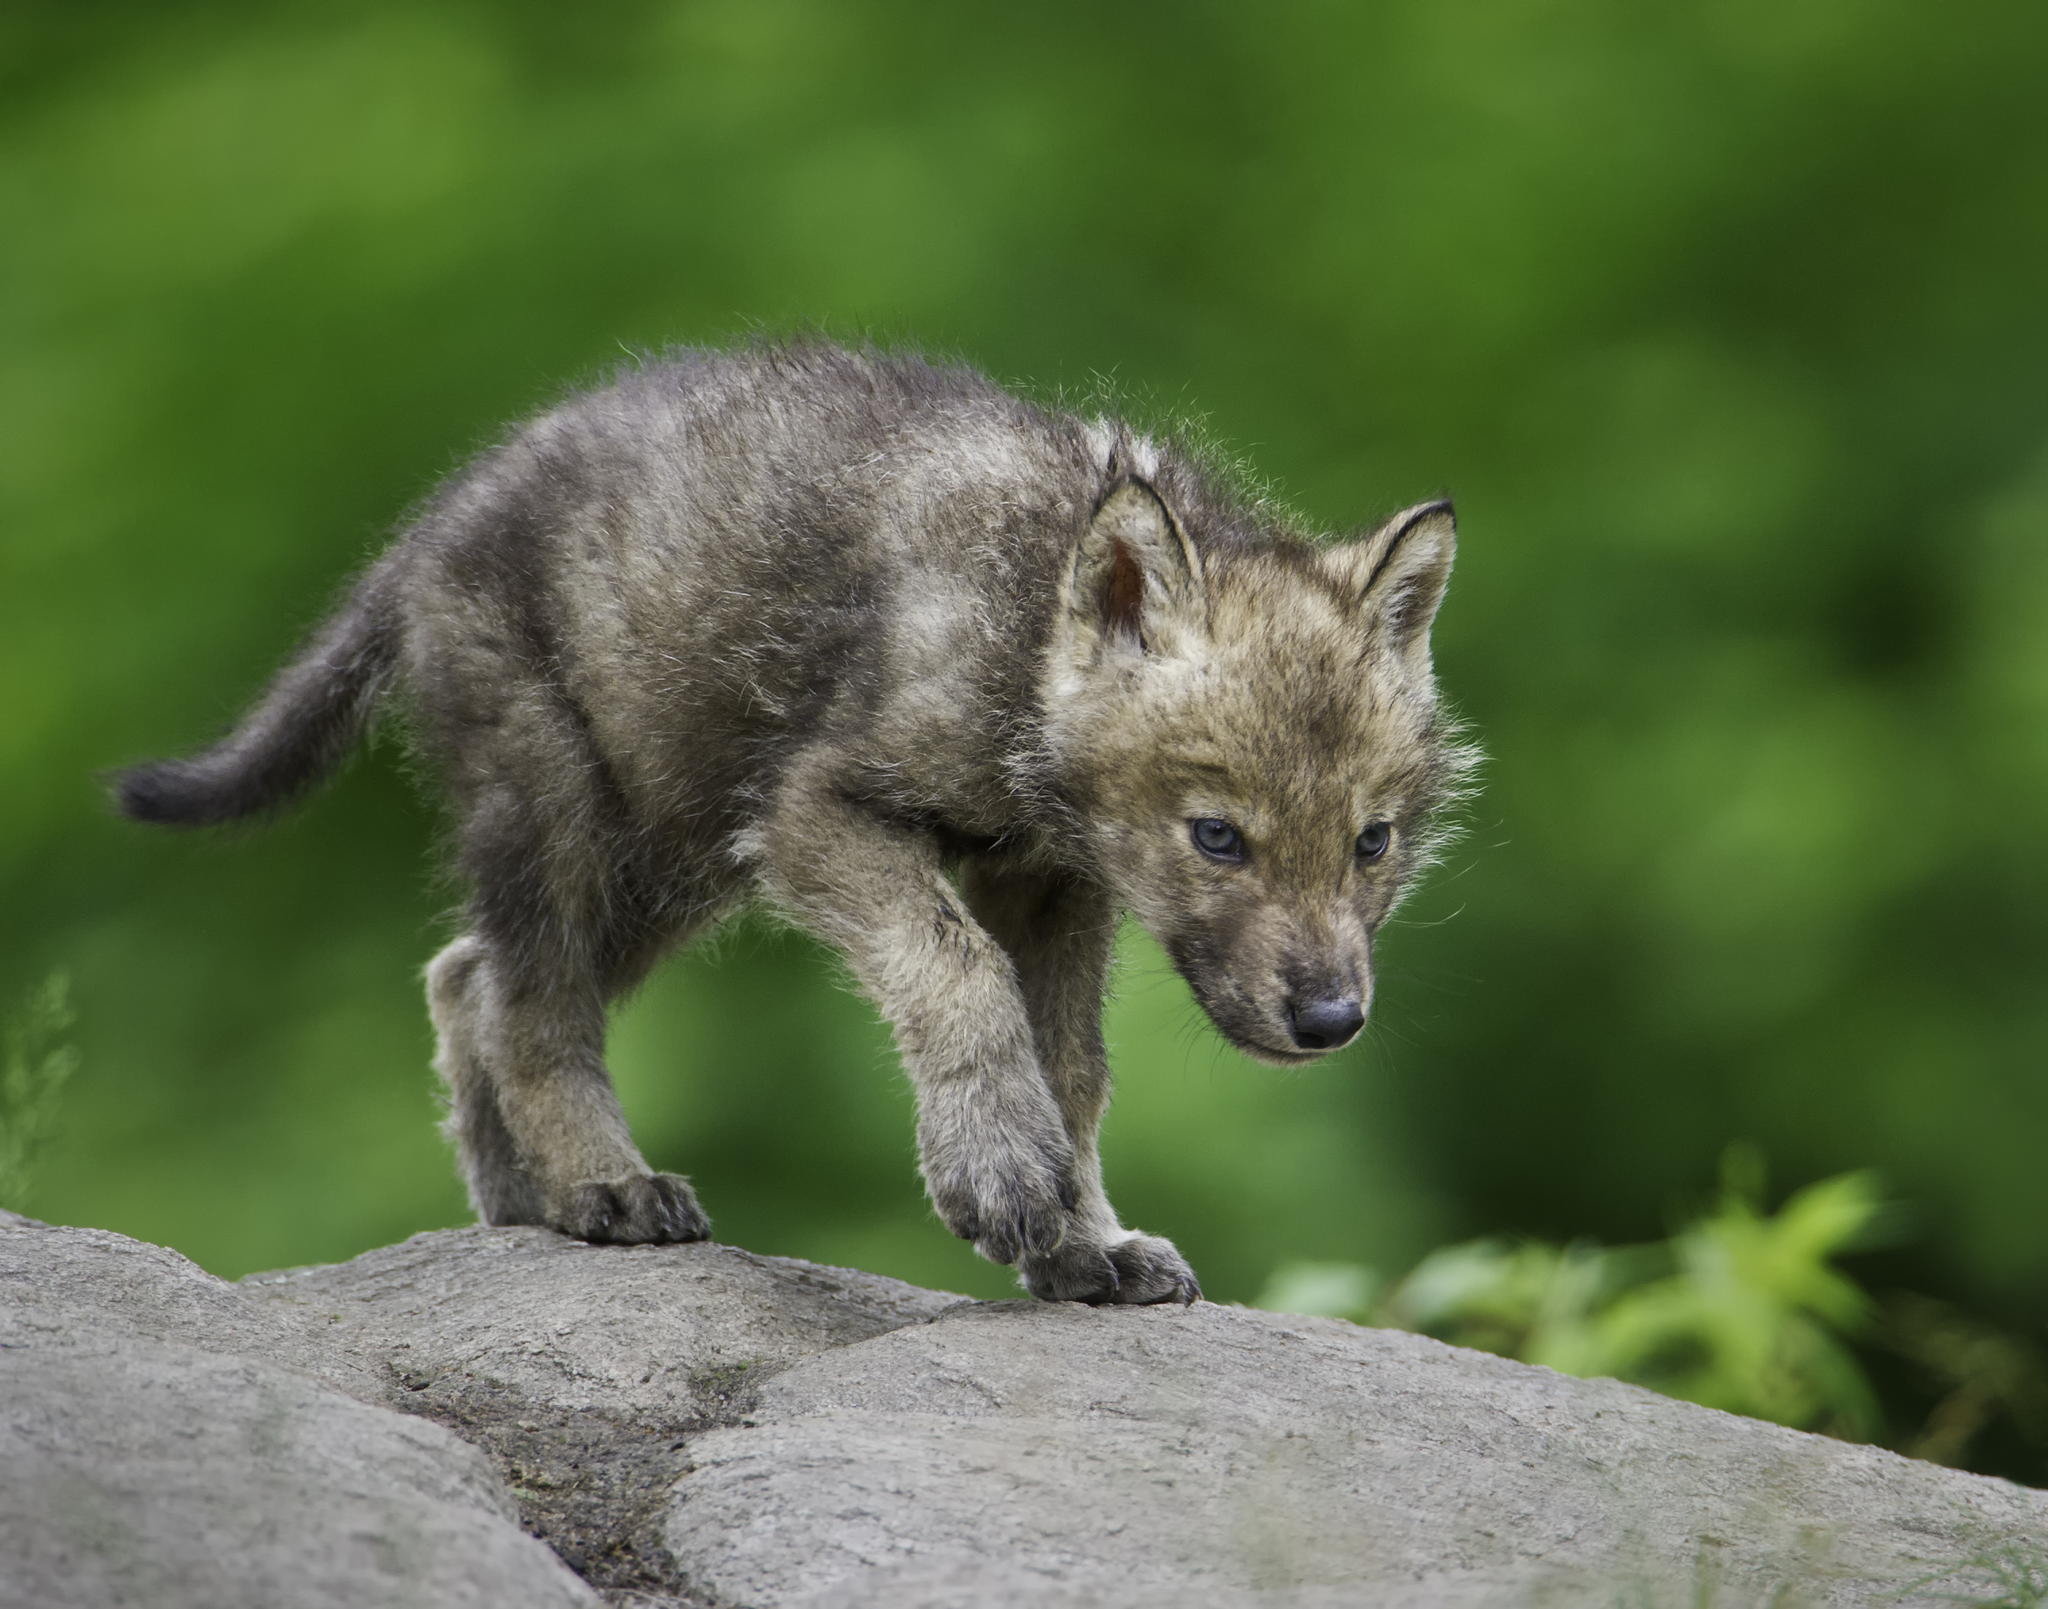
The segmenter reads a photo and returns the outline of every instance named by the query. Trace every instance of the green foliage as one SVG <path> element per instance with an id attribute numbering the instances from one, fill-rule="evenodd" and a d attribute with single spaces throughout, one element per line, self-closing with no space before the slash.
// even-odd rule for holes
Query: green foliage
<path id="1" fill-rule="evenodd" d="M 78 1066 L 79 1052 L 67 1037 L 75 1021 L 66 974 L 54 973 L 30 991 L 8 1019 L 0 1043 L 0 1207 L 21 1211 L 27 1207 L 35 1164 L 54 1129 L 59 1097 Z"/>
<path id="2" fill-rule="evenodd" d="M 1842 1256 L 1884 1243 L 1895 1217 L 1870 1173 L 1845 1174 L 1795 1190 L 1774 1213 L 1764 1210 L 1764 1169 L 1753 1147 L 1734 1147 L 1724 1156 L 1719 1199 L 1663 1241 L 1624 1247 L 1491 1238 L 1436 1249 L 1391 1285 L 1365 1264 L 1299 1261 L 1279 1267 L 1255 1301 L 1261 1307 L 1410 1330 L 1580 1376 L 1618 1378 L 1705 1405 L 1854 1439 L 1875 1440 L 1930 1461 L 1968 1468 L 1981 1437 L 1994 1431 L 2048 1459 L 2048 1354 L 2020 1335 L 1925 1296 L 1896 1291 L 1877 1301 L 1836 1264 Z M 1919 1385 L 1887 1414 L 1872 1387 L 1871 1370 L 1887 1355 L 1908 1361 Z M 2020 1569 L 2002 1553 L 1984 1569 Z"/>
<path id="3" fill-rule="evenodd" d="M 1846 1342 L 1869 1326 L 1873 1305 L 1834 1260 L 1867 1242 L 1884 1213 L 1874 1179 L 1863 1173 L 1808 1185 L 1771 1214 L 1762 1208 L 1762 1171 L 1752 1151 L 1734 1150 L 1727 1156 L 1718 1204 L 1662 1243 L 1625 1248 L 1484 1240 L 1437 1250 L 1383 1292 L 1366 1270 L 1326 1265 L 1282 1269 L 1259 1299 L 1261 1306 L 1326 1313 L 1420 1332 L 1582 1376 L 1612 1376 L 1712 1407 L 1847 1436 L 1868 1437 L 1878 1424 L 1870 1382 Z"/>

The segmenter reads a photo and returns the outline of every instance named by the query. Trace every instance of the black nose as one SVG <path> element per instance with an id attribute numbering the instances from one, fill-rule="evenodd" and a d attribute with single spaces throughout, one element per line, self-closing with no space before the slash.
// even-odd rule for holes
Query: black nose
<path id="1" fill-rule="evenodd" d="M 1357 997 L 1315 999 L 1290 1004 L 1289 1013 L 1290 1028 L 1296 1045 L 1305 1050 L 1321 1051 L 1339 1047 L 1350 1041 L 1358 1032 L 1364 1022 L 1364 1013 Z"/>

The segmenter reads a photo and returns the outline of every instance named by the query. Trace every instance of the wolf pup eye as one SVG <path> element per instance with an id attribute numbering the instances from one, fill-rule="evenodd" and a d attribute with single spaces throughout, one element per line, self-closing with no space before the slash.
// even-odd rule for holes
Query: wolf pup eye
<path id="1" fill-rule="evenodd" d="M 1360 860 L 1369 861 L 1380 858 L 1388 847 L 1391 835 L 1390 825 L 1385 822 L 1374 822 L 1363 829 L 1356 840 L 1356 854 Z"/>
<path id="2" fill-rule="evenodd" d="M 1245 857 L 1245 846 L 1241 835 L 1237 828 L 1227 821 L 1217 818 L 1201 818 L 1190 822 L 1190 834 L 1195 846 L 1212 859 L 1228 862 L 1242 862 Z"/>

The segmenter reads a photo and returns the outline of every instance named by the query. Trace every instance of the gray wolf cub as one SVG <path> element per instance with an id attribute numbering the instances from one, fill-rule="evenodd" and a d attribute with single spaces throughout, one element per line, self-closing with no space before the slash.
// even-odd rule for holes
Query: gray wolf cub
<path id="1" fill-rule="evenodd" d="M 685 1178 L 651 1171 L 629 1136 L 602 1057 L 607 1007 L 667 952 L 756 896 L 834 947 L 893 1028 L 917 1096 L 922 1177 L 945 1225 L 1044 1298 L 1130 1303 L 1194 1300 L 1197 1279 L 1171 1242 L 1123 1227 L 1103 1191 L 1095 1135 L 1110 1093 L 1100 1014 L 1119 912 L 1137 915 L 1230 1042 L 1269 1063 L 1302 1064 L 1354 1039 L 1370 1005 L 1373 937 L 1435 844 L 1433 820 L 1472 762 L 1434 688 L 1428 636 L 1453 563 L 1451 505 L 1421 503 L 1348 542 L 1316 547 L 1271 510 L 1233 494 L 1191 453 L 1108 422 L 1039 409 L 961 367 L 802 342 L 672 354 L 542 414 L 448 481 L 230 734 L 195 757 L 136 766 L 116 780 L 126 815 L 171 826 L 219 823 L 281 807 L 335 770 L 385 696 L 402 692 L 416 749 L 450 797 L 466 927 L 426 972 L 452 1136 L 480 1218 L 620 1243 L 698 1240 L 710 1226 Z"/>

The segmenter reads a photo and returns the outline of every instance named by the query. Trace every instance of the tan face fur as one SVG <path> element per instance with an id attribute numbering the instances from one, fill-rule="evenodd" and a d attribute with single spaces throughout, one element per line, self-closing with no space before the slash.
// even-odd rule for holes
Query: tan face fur
<path id="1" fill-rule="evenodd" d="M 1371 1001 L 1373 936 L 1433 847 L 1431 820 L 1470 761 L 1437 708 L 1427 634 L 1450 571 L 1455 532 L 1448 503 L 1411 508 L 1358 541 L 1320 550 L 1289 540 L 1208 552 L 1143 481 L 1122 481 L 1105 500 L 1075 558 L 1048 668 L 1047 701 L 1054 746 L 1080 790 L 1100 862 L 1126 905 L 1159 940 L 1218 1029 L 1244 1051 L 1279 1065 L 1307 1061 L 1352 1039 Z M 1196 823 L 1227 823 L 1236 842 L 1212 825 L 1202 832 L 1234 851 L 1221 857 L 1198 844 Z M 1360 834 L 1379 823 L 1388 828 L 1384 850 L 1361 854 Z"/>

